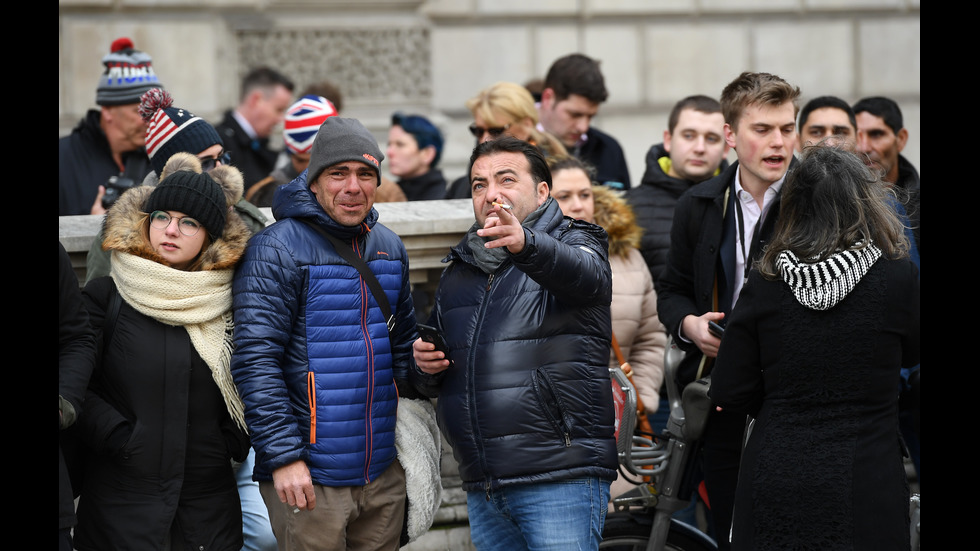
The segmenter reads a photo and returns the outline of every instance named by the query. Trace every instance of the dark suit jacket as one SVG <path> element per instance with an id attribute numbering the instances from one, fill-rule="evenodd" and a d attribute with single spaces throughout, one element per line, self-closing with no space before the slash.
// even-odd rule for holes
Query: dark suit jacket
<path id="1" fill-rule="evenodd" d="M 734 200 L 734 180 L 738 162 L 736 161 L 719 175 L 694 186 L 685 192 L 679 199 L 675 210 L 666 265 L 659 281 L 658 296 L 658 315 L 675 341 L 687 354 L 680 368 L 678 384 L 682 386 L 694 380 L 702 355 L 696 345 L 680 339 L 678 335 L 681 322 L 688 314 L 699 315 L 712 310 L 730 313 L 735 279 L 735 228 L 732 204 Z M 750 257 L 757 258 L 772 234 L 779 212 L 779 197 L 777 196 L 752 246 Z M 719 278 L 718 308 L 713 307 L 713 288 L 717 272 Z M 731 189 L 728 209 L 723 211 L 726 189 Z M 788 170 L 793 170 L 797 162 L 794 157 Z"/>
<path id="2" fill-rule="evenodd" d="M 223 147 L 231 156 L 231 164 L 240 169 L 244 177 L 244 187 L 247 191 L 254 183 L 265 178 L 273 171 L 279 153 L 269 148 L 267 138 L 253 140 L 237 122 L 229 109 L 225 114 L 221 122 L 214 126 L 223 140 Z"/>

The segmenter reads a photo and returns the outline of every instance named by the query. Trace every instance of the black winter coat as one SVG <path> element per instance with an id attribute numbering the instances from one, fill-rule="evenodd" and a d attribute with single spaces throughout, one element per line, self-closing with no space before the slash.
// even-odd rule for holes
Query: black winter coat
<path id="1" fill-rule="evenodd" d="M 158 549 L 176 518 L 187 541 L 208 550 L 240 550 L 243 545 L 241 507 L 231 459 L 245 460 L 249 446 L 248 438 L 232 420 L 206 363 L 198 355 L 184 326 L 169 326 L 140 313 L 123 301 L 108 344 L 93 375 L 79 427 L 92 452 L 85 474 L 85 484 L 79 503 L 75 542 L 77 550 L 104 550 Z M 99 340 L 114 282 L 107 276 L 89 282 L 83 292 Z"/>
<path id="2" fill-rule="evenodd" d="M 716 274 L 719 278 L 719 306 L 717 311 L 730 313 L 734 277 L 743 277 L 733 273 L 735 264 L 733 209 L 729 209 L 723 218 L 725 191 L 732 188 L 738 164 L 737 160 L 720 174 L 691 188 L 681 196 L 676 206 L 671 232 L 671 243 L 666 265 L 659 281 L 658 296 L 658 315 L 675 342 L 687 353 L 679 369 L 678 382 L 681 388 L 695 379 L 702 354 L 695 344 L 679 338 L 679 328 L 684 317 L 690 314 L 699 316 L 709 311 L 716 311 L 712 304 L 712 292 Z M 777 195 L 761 227 L 752 249 L 756 258 L 771 236 L 779 214 L 779 198 Z M 793 170 L 797 162 L 795 158 L 791 162 L 789 170 Z"/>
<path id="3" fill-rule="evenodd" d="M 231 165 L 237 168 L 242 172 L 244 179 L 244 187 L 247 191 L 252 185 L 268 176 L 275 168 L 279 153 L 269 147 L 269 138 L 251 139 L 229 110 L 224 114 L 224 118 L 218 123 L 214 125 L 222 139 L 225 151 L 229 153 L 231 158 Z"/>
<path id="4" fill-rule="evenodd" d="M 430 322 L 444 332 L 454 366 L 433 377 L 414 370 L 430 386 L 422 390 L 431 397 L 438 396 L 437 410 L 439 426 L 453 449 L 465 491 L 488 489 L 513 485 L 592 476 L 615 480 L 617 465 L 613 404 L 609 374 L 611 277 L 605 232 L 601 227 L 564 217 L 556 201 L 549 199 L 541 218 L 525 229 L 526 248 L 506 261 L 490 276 L 476 266 L 465 236 L 446 259 L 450 263 L 441 277 Z"/>
<path id="5" fill-rule="evenodd" d="M 93 370 L 96 346 L 94 333 L 82 297 L 77 278 L 72 267 L 70 257 L 59 241 L 59 353 L 58 382 L 62 413 L 61 430 L 69 429 L 73 433 L 61 432 L 61 437 L 69 448 L 64 450 L 59 443 L 59 528 L 68 528 L 76 524 L 74 496 L 64 452 L 68 452 L 70 461 L 74 448 L 74 422 L 81 413 L 87 386 Z M 71 409 L 74 414 L 64 411 Z"/>
<path id="6" fill-rule="evenodd" d="M 834 307 L 819 311 L 802 306 L 784 280 L 766 280 L 757 272 L 752 273 L 731 315 L 712 375 L 710 394 L 713 402 L 727 410 L 748 413 L 757 419 L 742 455 L 734 512 L 732 549 L 749 551 L 799 549 L 909 550 L 909 493 L 899 433 L 897 384 L 900 369 L 920 362 L 920 292 L 917 268 L 907 259 L 878 259 L 851 292 Z"/>
<path id="7" fill-rule="evenodd" d="M 71 134 L 59 139 L 59 216 L 88 215 L 98 193 L 98 186 L 106 184 L 109 178 L 121 174 L 112 156 L 111 150 L 105 134 L 100 127 L 100 110 L 88 110 L 86 115 L 73 130 Z M 122 154 L 122 159 L 126 169 L 124 174 L 138 186 L 152 169 L 144 147 Z"/>
<path id="8" fill-rule="evenodd" d="M 655 287 L 659 293 L 658 280 L 665 266 L 670 245 L 670 232 L 676 204 L 681 195 L 697 182 L 674 178 L 665 173 L 659 163 L 660 158 L 670 156 L 661 143 L 653 145 L 648 151 L 646 158 L 646 170 L 639 185 L 627 190 L 625 197 L 635 212 L 637 222 L 643 229 L 640 249 L 652 276 Z M 723 159 L 719 170 L 724 171 L 728 166 L 728 159 Z"/>
<path id="9" fill-rule="evenodd" d="M 446 180 L 440 169 L 432 169 L 419 177 L 398 180 L 398 184 L 405 194 L 408 201 L 427 200 L 439 200 L 444 199 L 448 191 Z"/>
<path id="10" fill-rule="evenodd" d="M 624 151 L 616 139 L 594 127 L 590 127 L 586 133 L 589 139 L 573 152 L 575 156 L 593 165 L 596 170 L 596 181 L 600 184 L 618 190 L 627 190 L 631 188 L 631 183 Z"/>

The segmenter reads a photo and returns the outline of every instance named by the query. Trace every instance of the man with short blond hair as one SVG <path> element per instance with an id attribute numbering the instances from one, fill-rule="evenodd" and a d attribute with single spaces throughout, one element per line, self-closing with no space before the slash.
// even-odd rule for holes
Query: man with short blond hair
<path id="1" fill-rule="evenodd" d="M 709 329 L 711 320 L 724 326 L 726 316 L 732 311 L 753 262 L 771 236 L 779 214 L 779 192 L 788 172 L 796 161 L 794 155 L 798 137 L 796 126 L 800 89 L 770 73 L 743 72 L 724 88 L 720 97 L 726 143 L 736 151 L 738 160 L 717 176 L 692 187 L 682 195 L 676 206 L 667 261 L 658 290 L 658 314 L 675 342 L 686 354 L 678 373 L 679 391 L 685 385 L 708 374 L 721 342 Z M 703 469 L 714 534 L 721 551 L 730 549 L 729 536 L 746 416 L 724 410 L 710 412 L 702 440 Z"/>

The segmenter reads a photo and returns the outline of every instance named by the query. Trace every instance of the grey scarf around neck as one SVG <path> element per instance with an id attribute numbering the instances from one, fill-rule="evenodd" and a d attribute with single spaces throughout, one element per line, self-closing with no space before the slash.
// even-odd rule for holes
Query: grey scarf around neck
<path id="1" fill-rule="evenodd" d="M 474 257 L 476 265 L 488 274 L 493 274 L 510 255 L 506 247 L 488 248 L 484 246 L 490 239 L 479 236 L 476 231 L 483 227 L 476 221 L 467 232 L 466 241 Z M 553 199 L 549 196 L 546 201 L 526 217 L 522 223 L 522 227 L 531 227 L 542 215 L 544 211 Z"/>

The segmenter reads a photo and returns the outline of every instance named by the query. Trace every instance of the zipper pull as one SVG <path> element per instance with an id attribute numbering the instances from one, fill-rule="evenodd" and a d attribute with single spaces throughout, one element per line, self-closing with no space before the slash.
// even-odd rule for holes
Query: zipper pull
<path id="1" fill-rule="evenodd" d="M 486 286 L 486 290 L 489 291 L 495 274 L 490 274 L 488 278 L 488 281 Z"/>

